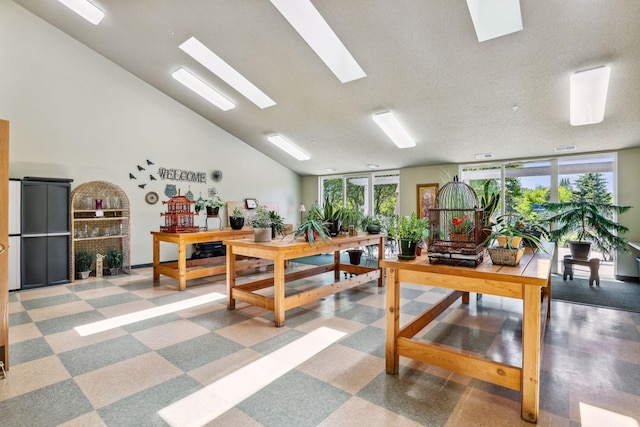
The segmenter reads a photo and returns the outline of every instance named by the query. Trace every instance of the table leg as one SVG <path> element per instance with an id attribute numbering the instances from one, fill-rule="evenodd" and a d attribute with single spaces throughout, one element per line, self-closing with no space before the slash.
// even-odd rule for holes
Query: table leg
<path id="1" fill-rule="evenodd" d="M 158 238 L 154 235 L 153 238 L 153 279 L 154 283 L 159 281 L 159 277 L 160 275 L 157 269 L 160 263 L 160 242 Z"/>
<path id="2" fill-rule="evenodd" d="M 180 292 L 186 290 L 186 245 L 181 239 L 178 245 L 178 288 Z"/>
<path id="3" fill-rule="evenodd" d="M 232 245 L 228 245 L 226 248 L 226 272 L 227 294 L 227 310 L 235 310 L 235 300 L 233 297 L 233 289 L 236 284 L 236 260 Z"/>
<path id="4" fill-rule="evenodd" d="M 524 285 L 522 339 L 523 343 L 522 364 L 522 398 L 521 417 L 523 420 L 535 423 L 538 419 L 539 405 L 540 361 L 541 351 L 541 338 L 540 334 L 541 318 L 541 313 L 540 288 L 537 286 Z"/>
<path id="5" fill-rule="evenodd" d="M 390 374 L 397 374 L 399 370 L 399 356 L 397 346 L 397 340 L 400 329 L 400 313 L 399 308 L 400 284 L 397 269 L 388 268 L 386 271 L 386 360 L 386 372 Z"/>
<path id="6" fill-rule="evenodd" d="M 339 265 L 341 260 L 340 259 L 340 251 L 335 251 L 334 254 L 334 282 L 335 282 L 339 281 L 340 277 L 340 270 Z"/>
<path id="7" fill-rule="evenodd" d="M 378 287 L 383 287 L 383 273 L 382 269 L 379 265 L 381 260 L 384 259 L 384 245 L 385 237 L 381 236 L 379 241 L 378 244 L 378 267 L 380 272 L 380 276 L 378 279 Z"/>
<path id="8" fill-rule="evenodd" d="M 273 297 L 274 301 L 274 308 L 275 326 L 280 327 L 284 326 L 285 322 L 285 281 L 284 260 L 281 255 L 276 255 L 274 262 L 274 293 Z"/>

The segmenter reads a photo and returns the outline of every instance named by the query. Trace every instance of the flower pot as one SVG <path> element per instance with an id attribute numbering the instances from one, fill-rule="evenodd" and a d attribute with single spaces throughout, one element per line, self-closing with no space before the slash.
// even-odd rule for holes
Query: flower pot
<path id="1" fill-rule="evenodd" d="M 219 211 L 219 207 L 206 207 L 207 215 L 210 216 L 218 216 Z"/>
<path id="2" fill-rule="evenodd" d="M 350 249 L 352 250 L 347 250 L 348 256 L 349 254 L 350 263 L 353 265 L 359 265 L 361 262 L 361 257 L 364 251 L 361 249 Z"/>
<path id="3" fill-rule="evenodd" d="M 379 234 L 381 229 L 380 225 L 376 224 L 371 224 L 367 225 L 367 232 L 370 234 Z"/>
<path id="4" fill-rule="evenodd" d="M 270 242 L 272 239 L 272 228 L 270 227 L 268 228 L 254 228 L 254 241 L 257 242 Z"/>
<path id="5" fill-rule="evenodd" d="M 119 274 L 118 273 L 119 268 L 109 268 L 109 271 L 111 276 L 115 276 Z"/>
<path id="6" fill-rule="evenodd" d="M 488 251 L 493 264 L 499 265 L 516 266 L 520 261 L 524 252 L 524 248 L 514 249 L 507 248 L 501 247 L 490 247 Z"/>
<path id="7" fill-rule="evenodd" d="M 239 230 L 243 228 L 245 222 L 245 218 L 243 217 L 230 217 L 229 220 L 230 225 L 233 230 Z"/>
<path id="8" fill-rule="evenodd" d="M 588 259 L 590 254 L 591 242 L 579 241 L 568 241 L 568 245 L 572 256 L 575 259 Z"/>
<path id="9" fill-rule="evenodd" d="M 314 241 L 318 241 L 316 240 L 320 237 L 318 232 L 314 230 L 313 233 L 313 237 Z M 308 232 L 306 229 L 304 233 L 305 241 L 307 241 L 308 243 L 309 239 Z"/>
<path id="10" fill-rule="evenodd" d="M 82 271 L 77 273 L 79 278 L 81 279 L 85 279 L 89 278 L 91 271 Z"/>
<path id="11" fill-rule="evenodd" d="M 329 230 L 329 233 L 331 237 L 337 237 L 340 231 L 341 221 L 339 220 L 333 220 L 331 221 L 330 221 L 328 226 Z"/>
<path id="12" fill-rule="evenodd" d="M 514 248 L 519 248 L 521 244 L 523 238 L 519 236 L 515 236 L 510 238 L 510 245 Z M 505 236 L 497 236 L 496 239 L 498 243 L 498 246 L 506 246 L 507 242 L 507 237 Z"/>
<path id="13" fill-rule="evenodd" d="M 399 259 L 404 260 L 412 260 L 416 258 L 416 254 L 417 242 L 411 240 L 405 239 L 400 239 L 400 253 L 398 256 Z"/>

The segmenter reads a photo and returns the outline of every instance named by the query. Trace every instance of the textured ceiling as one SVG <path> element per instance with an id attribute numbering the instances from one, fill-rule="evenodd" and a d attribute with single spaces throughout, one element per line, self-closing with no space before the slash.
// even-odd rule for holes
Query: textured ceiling
<path id="1" fill-rule="evenodd" d="M 478 43 L 465 0 L 311 0 L 368 76 L 342 85 L 268 0 L 91 0 L 107 14 L 98 27 L 88 23 L 57 1 L 13 0 L 20 5 L 281 164 L 302 175 L 323 175 L 332 167 L 338 174 L 366 170 L 369 163 L 388 169 L 434 164 L 476 162 L 476 153 L 493 153 L 496 160 L 555 155 L 554 146 L 575 144 L 579 153 L 640 146 L 640 2 L 636 0 L 549 0 L 521 1 L 524 31 Z M 609 64 L 611 73 L 605 120 L 600 124 L 576 127 L 569 126 L 569 77 L 572 72 Z M 261 110 L 177 47 L 193 35 L 272 98 L 278 105 Z M 224 113 L 175 81 L 170 74 L 183 65 L 236 103 L 236 108 Z M 414 148 L 398 150 L 371 119 L 373 113 L 392 110 L 418 143 Z M 310 154 L 311 160 L 299 162 L 269 143 L 265 137 L 277 131 Z"/>

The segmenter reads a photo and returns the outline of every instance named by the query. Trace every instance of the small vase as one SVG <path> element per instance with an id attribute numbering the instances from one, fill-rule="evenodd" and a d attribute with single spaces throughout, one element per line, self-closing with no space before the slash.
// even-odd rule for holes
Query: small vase
<path id="1" fill-rule="evenodd" d="M 96 210 L 103 210 L 102 199 L 96 199 L 95 202 L 96 206 Z"/>

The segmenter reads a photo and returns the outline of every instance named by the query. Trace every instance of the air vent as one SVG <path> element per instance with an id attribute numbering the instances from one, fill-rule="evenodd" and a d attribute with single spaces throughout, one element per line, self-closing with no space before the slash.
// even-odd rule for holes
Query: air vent
<path id="1" fill-rule="evenodd" d="M 482 160 L 491 159 L 494 157 L 492 153 L 483 153 L 479 154 L 476 154 L 475 157 L 478 160 Z"/>
<path id="2" fill-rule="evenodd" d="M 566 145 L 562 146 L 556 146 L 555 148 L 555 152 L 562 152 L 575 151 L 576 149 L 576 145 Z"/>

